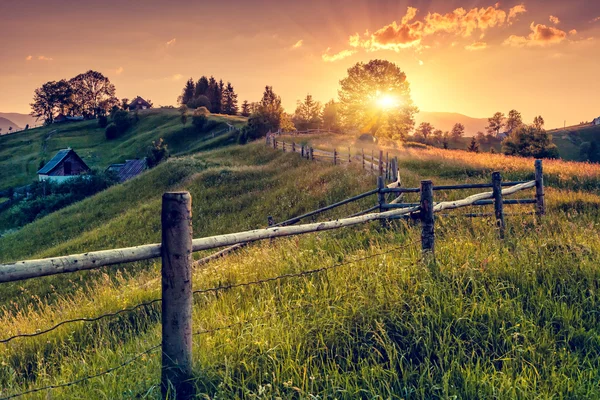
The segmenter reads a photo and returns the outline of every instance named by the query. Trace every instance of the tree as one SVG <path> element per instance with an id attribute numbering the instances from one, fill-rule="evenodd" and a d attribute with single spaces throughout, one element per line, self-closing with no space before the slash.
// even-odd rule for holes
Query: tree
<path id="1" fill-rule="evenodd" d="M 448 149 L 449 147 L 450 134 L 449 132 L 445 132 L 442 138 L 442 143 L 443 149 Z"/>
<path id="2" fill-rule="evenodd" d="M 45 83 L 39 88 L 35 90 L 33 102 L 31 105 L 32 110 L 31 115 L 37 118 L 42 118 L 48 124 L 53 123 L 55 114 L 64 108 L 66 100 L 71 98 L 72 92 L 69 85 L 64 79 L 60 81 L 53 81 Z"/>
<path id="3" fill-rule="evenodd" d="M 339 110 L 339 103 L 337 103 L 332 99 L 324 105 L 322 115 L 322 120 L 324 128 L 328 130 L 339 130 L 341 124 Z"/>
<path id="4" fill-rule="evenodd" d="M 540 129 L 540 130 L 544 128 L 545 122 L 542 116 L 536 116 L 534 119 L 533 124 L 536 129 Z"/>
<path id="5" fill-rule="evenodd" d="M 506 128 L 508 132 L 511 132 L 516 129 L 522 125 L 523 125 L 522 117 L 521 113 L 514 109 L 509 111 L 508 116 L 506 123 Z"/>
<path id="6" fill-rule="evenodd" d="M 222 100 L 221 98 L 222 94 L 220 91 L 219 84 L 212 75 L 209 79 L 209 86 L 207 92 L 207 96 L 209 100 L 211 105 L 209 109 L 211 113 L 220 113 L 221 109 L 221 104 Z"/>
<path id="7" fill-rule="evenodd" d="M 237 115 L 238 109 L 238 97 L 234 90 L 232 85 L 229 81 L 223 90 L 222 101 L 222 113 L 229 115 Z"/>
<path id="8" fill-rule="evenodd" d="M 478 131 L 475 136 L 475 137 L 479 144 L 480 143 L 485 143 L 487 139 L 485 134 L 483 132 L 479 131 Z"/>
<path id="9" fill-rule="evenodd" d="M 292 119 L 292 116 L 284 112 L 281 114 L 280 123 L 280 127 L 283 132 L 292 132 L 296 130 L 296 128 Z"/>
<path id="10" fill-rule="evenodd" d="M 420 136 L 422 139 L 427 140 L 429 136 L 433 133 L 434 129 L 434 128 L 431 123 L 427 122 L 422 122 L 418 127 L 416 130 L 415 134 L 416 136 Z"/>
<path id="11" fill-rule="evenodd" d="M 479 151 L 479 145 L 475 137 L 472 137 L 469 146 L 467 147 L 467 151 L 472 152 L 478 153 Z"/>
<path id="12" fill-rule="evenodd" d="M 107 113 L 113 106 L 118 104 L 118 100 L 115 95 L 116 89 L 109 79 L 99 72 L 91 70 L 72 78 L 69 82 L 73 90 L 73 96 L 74 112 L 79 115 L 92 115 L 96 117 Z"/>
<path id="13" fill-rule="evenodd" d="M 580 148 L 580 161 L 587 161 L 596 163 L 600 162 L 600 154 L 597 142 L 593 141 L 591 142 L 585 142 L 581 143 Z"/>
<path id="14" fill-rule="evenodd" d="M 523 125 L 507 137 L 502 143 L 502 151 L 508 155 L 517 155 L 525 157 L 548 158 L 558 158 L 558 150 L 555 144 L 552 143 L 552 136 L 545 131 L 534 126 Z"/>
<path id="15" fill-rule="evenodd" d="M 124 97 L 121 101 L 121 109 L 127 111 L 129 108 L 129 103 L 130 105 L 129 99 L 125 98 Z"/>
<path id="16" fill-rule="evenodd" d="M 460 123 L 456 123 L 453 127 L 451 131 L 451 136 L 453 139 L 457 139 L 463 136 L 465 132 L 465 127 L 464 125 Z"/>
<path id="17" fill-rule="evenodd" d="M 247 117 L 250 115 L 250 105 L 247 100 L 244 100 L 243 104 L 242 102 L 241 114 L 242 116 Z"/>
<path id="18" fill-rule="evenodd" d="M 105 136 L 107 140 L 112 140 L 118 137 L 118 130 L 116 125 L 113 123 L 111 123 L 106 127 L 105 132 Z"/>
<path id="19" fill-rule="evenodd" d="M 198 98 L 200 96 L 207 96 L 209 86 L 209 82 L 207 77 L 206 76 L 202 76 L 195 85 L 194 98 Z"/>
<path id="20" fill-rule="evenodd" d="M 179 107 L 180 117 L 181 124 L 185 126 L 187 122 L 188 118 L 188 107 L 184 104 L 183 104 Z"/>
<path id="21" fill-rule="evenodd" d="M 195 98 L 195 86 L 194 82 L 191 77 L 186 83 L 183 89 L 182 95 L 180 97 L 180 104 L 186 105 Z"/>
<path id="22" fill-rule="evenodd" d="M 396 64 L 383 60 L 372 60 L 365 64 L 361 62 L 348 69 L 348 76 L 340 81 L 340 88 L 338 92 L 340 103 L 339 111 L 345 126 L 351 129 L 358 128 L 361 132 L 380 133 L 391 137 L 406 136 L 414 127 L 414 114 L 419 111 L 413 104 L 410 94 L 410 87 L 405 75 Z M 380 129 L 382 124 L 389 124 L 385 129 Z M 383 106 L 382 98 L 387 100 Z"/>
<path id="23" fill-rule="evenodd" d="M 247 141 L 255 139 L 265 135 L 268 131 L 277 131 L 281 126 L 282 118 L 286 119 L 281 103 L 281 98 L 275 94 L 271 86 L 266 86 L 261 101 L 255 106 L 255 110 L 251 114 L 248 120 L 248 124 L 243 129 L 241 133 L 243 139 Z M 284 119 L 284 123 L 288 123 Z"/>
<path id="24" fill-rule="evenodd" d="M 492 117 L 488 118 L 488 126 L 486 126 L 487 133 L 496 137 L 499 137 L 501 131 L 505 124 L 504 122 L 505 116 L 502 112 L 496 112 Z"/>
<path id="25" fill-rule="evenodd" d="M 168 158 L 169 154 L 168 146 L 161 137 L 156 141 L 152 141 L 152 144 L 148 150 L 147 157 L 148 167 L 152 168 L 156 166 L 160 163 Z"/>
<path id="26" fill-rule="evenodd" d="M 295 126 L 300 130 L 302 130 L 318 128 L 322 122 L 321 117 L 321 111 L 322 107 L 319 101 L 313 101 L 312 95 L 308 94 L 303 101 L 298 101 L 296 109 L 292 119 Z"/>
<path id="27" fill-rule="evenodd" d="M 440 144 L 441 144 L 443 139 L 444 133 L 441 129 L 435 129 L 433 132 L 433 136 L 435 140 L 435 143 L 439 145 Z"/>

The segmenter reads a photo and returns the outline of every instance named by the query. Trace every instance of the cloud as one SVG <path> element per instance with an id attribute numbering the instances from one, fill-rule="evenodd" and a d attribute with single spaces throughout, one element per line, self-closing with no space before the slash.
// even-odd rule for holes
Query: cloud
<path id="1" fill-rule="evenodd" d="M 303 46 L 303 40 L 301 39 L 299 40 L 294 44 L 291 47 L 292 50 L 297 49 Z"/>
<path id="2" fill-rule="evenodd" d="M 550 15 L 549 19 L 551 23 L 556 24 L 554 25 L 558 25 L 560 23 L 560 19 L 558 17 L 551 15 Z"/>
<path id="3" fill-rule="evenodd" d="M 178 81 L 182 79 L 183 77 L 183 75 L 181 74 L 175 74 L 170 78 L 174 81 Z"/>
<path id="4" fill-rule="evenodd" d="M 52 61 L 53 59 L 54 58 L 43 56 L 44 55 L 40 55 L 39 57 L 38 55 L 38 60 L 43 61 Z"/>
<path id="5" fill-rule="evenodd" d="M 33 57 L 32 55 L 28 55 L 25 59 L 26 61 L 30 61 L 34 58 Z"/>
<path id="6" fill-rule="evenodd" d="M 124 68 L 122 66 L 120 67 L 115 70 L 115 74 L 118 75 L 122 74 L 124 72 Z"/>
<path id="7" fill-rule="evenodd" d="M 600 21 L 600 16 L 598 17 L 597 17 L 591 20 L 590 22 L 592 22 L 592 23 Z"/>
<path id="8" fill-rule="evenodd" d="M 176 38 L 174 38 L 166 42 L 166 46 L 169 47 L 176 44 Z"/>
<path id="9" fill-rule="evenodd" d="M 572 36 L 577 34 L 579 32 L 575 29 L 573 29 L 568 32 L 570 36 L 571 35 Z"/>
<path id="10" fill-rule="evenodd" d="M 333 62 L 338 61 L 351 56 L 357 52 L 357 50 L 343 50 L 333 55 L 329 54 L 330 48 L 328 48 L 324 54 L 322 56 L 323 61 L 328 62 Z"/>
<path id="11" fill-rule="evenodd" d="M 418 62 L 420 66 L 423 66 L 424 64 L 425 63 L 421 60 L 418 61 Z"/>
<path id="12" fill-rule="evenodd" d="M 465 49 L 471 51 L 476 51 L 483 50 L 487 48 L 487 43 L 485 42 L 483 42 L 479 41 L 481 42 L 476 42 L 470 45 L 465 46 Z"/>
<path id="13" fill-rule="evenodd" d="M 512 35 L 504 41 L 504 45 L 516 47 L 533 46 L 545 46 L 559 43 L 566 39 L 567 33 L 557 28 L 548 26 L 541 24 L 536 24 L 532 22 L 530 26 L 531 32 L 527 37 Z"/>
<path id="14" fill-rule="evenodd" d="M 357 33 L 349 37 L 348 44 L 354 48 L 362 48 L 368 51 L 387 50 L 399 51 L 408 48 L 413 48 L 420 50 L 427 47 L 423 42 L 425 38 L 438 34 L 449 34 L 461 37 L 470 37 L 478 30 L 480 40 L 484 37 L 487 30 L 498 27 L 509 25 L 521 14 L 527 11 L 523 4 L 511 8 L 506 11 L 499 8 L 499 3 L 494 6 L 467 9 L 459 8 L 444 14 L 430 12 L 421 19 L 417 19 L 418 10 L 413 7 L 408 7 L 405 15 L 401 18 L 400 23 L 396 21 L 382 27 L 371 34 L 367 31 L 363 36 Z"/>

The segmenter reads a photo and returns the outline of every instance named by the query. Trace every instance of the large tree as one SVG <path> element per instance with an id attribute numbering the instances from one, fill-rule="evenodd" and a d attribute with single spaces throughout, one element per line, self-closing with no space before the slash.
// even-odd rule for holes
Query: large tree
<path id="1" fill-rule="evenodd" d="M 502 129 L 505 125 L 505 115 L 500 112 L 496 112 L 492 117 L 488 118 L 488 124 L 486 127 L 487 133 L 496 137 L 499 136 Z"/>
<path id="2" fill-rule="evenodd" d="M 182 105 L 187 105 L 194 99 L 195 95 L 195 86 L 194 82 L 192 78 L 190 78 L 186 83 L 183 89 L 182 94 L 179 99 L 179 103 Z"/>
<path id="3" fill-rule="evenodd" d="M 89 115 L 96 117 L 107 113 L 113 106 L 118 105 L 118 100 L 115 95 L 116 90 L 114 84 L 100 72 L 90 70 L 73 78 L 69 82 L 73 90 L 73 96 L 74 110 L 76 114 Z"/>
<path id="4" fill-rule="evenodd" d="M 302 101 L 298 101 L 296 109 L 292 119 L 294 124 L 297 129 L 302 130 L 318 128 L 322 122 L 321 115 L 322 106 L 320 102 L 313 100 L 312 95 L 308 94 Z"/>
<path id="5" fill-rule="evenodd" d="M 517 155 L 525 157 L 548 158 L 558 158 L 558 150 L 556 146 L 552 141 L 552 136 L 544 130 L 534 126 L 522 125 L 509 135 L 502 143 L 502 151 L 508 155 Z"/>
<path id="6" fill-rule="evenodd" d="M 533 125 L 538 129 L 543 129 L 545 124 L 545 122 L 542 116 L 537 116 L 534 118 Z"/>
<path id="7" fill-rule="evenodd" d="M 209 84 L 208 78 L 206 76 L 202 76 L 198 81 L 195 86 L 194 91 L 194 97 L 197 98 L 200 96 L 206 96 L 208 92 Z"/>
<path id="8" fill-rule="evenodd" d="M 31 115 L 37 118 L 42 118 L 46 124 L 51 124 L 54 120 L 54 118 L 57 113 L 65 113 L 72 100 L 72 90 L 70 85 L 65 79 L 60 81 L 53 81 L 45 83 L 39 88 L 35 90 L 33 102 L 31 105 L 32 110 Z"/>
<path id="9" fill-rule="evenodd" d="M 457 139 L 463 136 L 465 132 L 465 126 L 461 123 L 456 123 L 453 127 L 451 131 L 451 134 L 452 138 Z"/>
<path id="10" fill-rule="evenodd" d="M 243 101 L 241 108 L 241 115 L 245 117 L 246 117 L 250 116 L 251 112 L 250 105 L 248 101 L 246 100 Z"/>
<path id="11" fill-rule="evenodd" d="M 431 123 L 427 122 L 422 122 L 417 128 L 415 134 L 418 138 L 423 138 L 421 139 L 427 140 L 435 130 Z"/>
<path id="12" fill-rule="evenodd" d="M 332 130 L 337 130 L 340 128 L 341 124 L 339 112 L 339 103 L 337 103 L 332 99 L 324 105 L 322 114 L 322 118 L 323 124 L 325 129 Z"/>
<path id="13" fill-rule="evenodd" d="M 410 94 L 410 88 L 404 72 L 395 64 L 385 60 L 372 60 L 365 64 L 361 62 L 348 69 L 348 76 L 340 81 L 341 86 L 338 92 L 340 103 L 340 112 L 345 126 L 350 129 L 359 129 L 360 131 L 387 137 L 404 136 L 414 127 L 414 114 L 419 111 L 413 104 Z"/>
<path id="14" fill-rule="evenodd" d="M 222 113 L 230 115 L 237 115 L 238 109 L 238 97 L 234 90 L 232 85 L 229 81 L 223 90 L 222 101 Z"/>
<path id="15" fill-rule="evenodd" d="M 511 132 L 516 129 L 523 125 L 522 117 L 521 113 L 514 109 L 509 111 L 507 120 L 506 121 L 506 128 L 508 132 Z"/>

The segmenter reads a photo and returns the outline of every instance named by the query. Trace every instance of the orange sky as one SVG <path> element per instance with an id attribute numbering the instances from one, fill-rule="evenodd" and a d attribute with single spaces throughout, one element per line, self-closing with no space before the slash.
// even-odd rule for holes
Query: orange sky
<path id="1" fill-rule="evenodd" d="M 421 1 L 265 1 L 259 2 L 236 0 L 224 2 L 190 1 L 148 1 L 108 0 L 98 2 L 67 0 L 1 0 L 0 5 L 0 112 L 28 112 L 34 89 L 46 81 L 67 78 L 90 69 L 100 70 L 116 84 L 118 97 L 146 96 L 157 105 L 174 105 L 186 79 L 206 74 L 231 81 L 242 100 L 257 101 L 265 84 L 272 85 L 291 113 L 297 100 L 309 93 L 323 102 L 336 97 L 339 81 L 353 63 L 380 57 L 395 62 L 406 72 L 411 84 L 414 102 L 423 110 L 457 112 L 476 117 L 488 117 L 496 111 L 521 110 L 526 121 L 541 113 L 550 128 L 574 123 L 600 116 L 597 76 L 600 63 L 600 2 L 583 0 L 506 1 L 502 2 L 425 0 Z"/>

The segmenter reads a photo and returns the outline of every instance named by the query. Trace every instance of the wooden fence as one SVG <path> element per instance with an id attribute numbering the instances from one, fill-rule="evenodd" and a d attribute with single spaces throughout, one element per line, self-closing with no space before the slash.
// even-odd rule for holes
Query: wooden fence
<path id="1" fill-rule="evenodd" d="M 191 195 L 186 192 L 164 193 L 162 200 L 162 242 L 127 248 L 89 252 L 82 254 L 15 262 L 0 265 L 0 283 L 12 282 L 39 277 L 98 268 L 105 266 L 158 258 L 162 258 L 162 364 L 161 385 L 164 397 L 169 387 L 175 388 L 178 398 L 185 399 L 193 397 L 193 387 L 191 383 L 192 363 L 192 284 L 193 252 L 230 246 L 234 248 L 256 241 L 343 228 L 374 221 L 387 221 L 399 218 L 412 218 L 421 222 L 421 243 L 424 254 L 433 257 L 435 246 L 435 213 L 469 206 L 493 204 L 500 237 L 504 235 L 504 223 L 503 204 L 535 203 L 538 216 L 544 214 L 544 203 L 542 161 L 536 160 L 536 180 L 526 182 L 502 182 L 500 173 L 494 172 L 491 183 L 466 185 L 436 186 L 430 181 L 422 181 L 419 188 L 402 188 L 395 183 L 385 186 L 383 176 L 379 176 L 377 188 L 331 205 L 293 218 L 268 228 L 194 239 L 192 233 Z M 377 205 L 364 211 L 342 219 L 291 226 L 304 219 L 370 196 L 377 196 Z M 434 191 L 441 190 L 469 189 L 474 188 L 492 188 L 491 192 L 480 193 L 455 201 L 434 202 Z M 398 195 L 405 193 L 420 193 L 420 203 L 387 203 L 386 196 L 389 192 Z M 536 188 L 536 199 L 524 200 L 504 200 L 506 196 L 531 188 Z M 310 148 L 308 153 L 314 156 L 314 149 Z M 292 151 L 297 151 L 292 143 Z M 378 161 L 381 166 L 381 155 Z"/>

